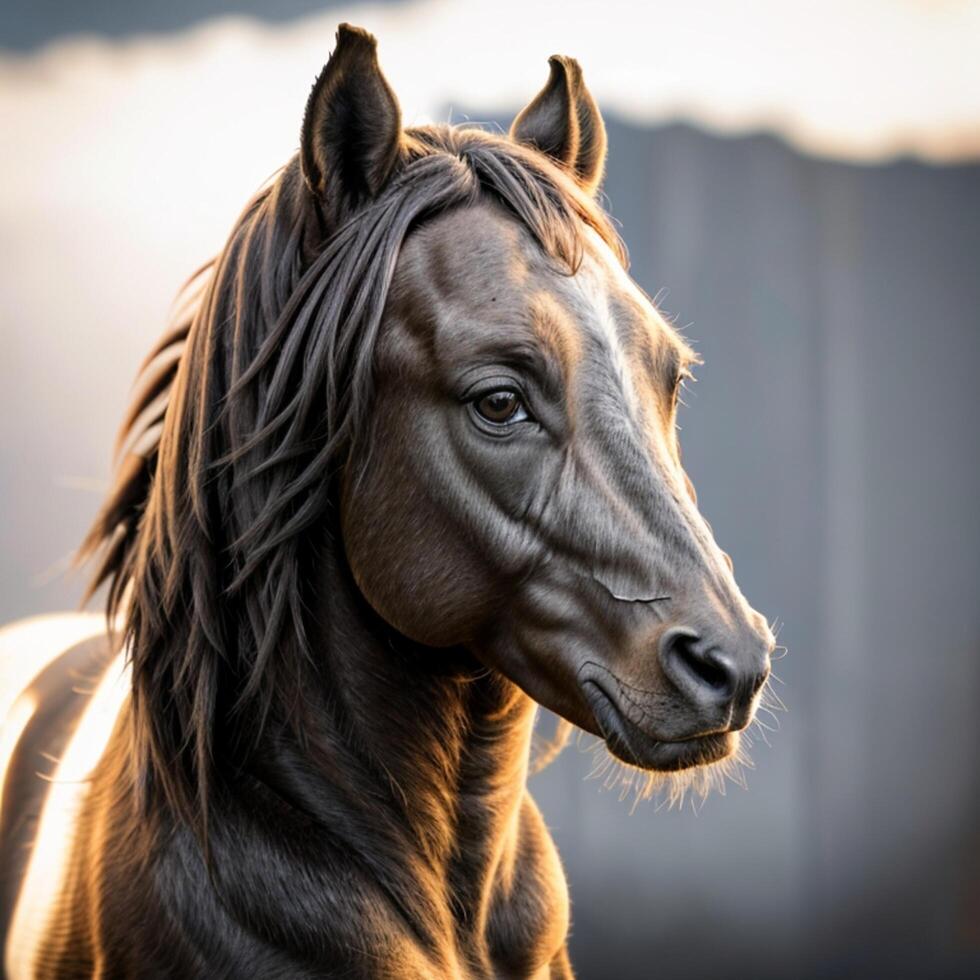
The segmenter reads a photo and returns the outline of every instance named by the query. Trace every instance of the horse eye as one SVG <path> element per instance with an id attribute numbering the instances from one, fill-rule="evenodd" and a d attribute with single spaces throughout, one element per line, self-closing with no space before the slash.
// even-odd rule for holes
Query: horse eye
<path id="1" fill-rule="evenodd" d="M 484 420 L 498 425 L 517 420 L 523 416 L 523 405 L 521 399 L 515 392 L 508 390 L 498 390 L 484 395 L 475 402 L 476 411 Z"/>

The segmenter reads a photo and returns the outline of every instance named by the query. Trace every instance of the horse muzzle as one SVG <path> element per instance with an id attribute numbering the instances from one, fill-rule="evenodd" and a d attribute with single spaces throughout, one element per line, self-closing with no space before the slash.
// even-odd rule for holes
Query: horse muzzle
<path id="1" fill-rule="evenodd" d="M 645 769 L 673 771 L 717 762 L 736 751 L 739 732 L 752 721 L 758 697 L 768 678 L 772 639 L 767 630 L 748 636 L 739 650 L 728 651 L 686 627 L 674 626 L 663 631 L 656 645 L 659 687 L 653 690 L 635 687 L 608 668 L 592 663 L 580 675 L 580 685 L 598 730 L 614 755 L 626 762 Z"/>

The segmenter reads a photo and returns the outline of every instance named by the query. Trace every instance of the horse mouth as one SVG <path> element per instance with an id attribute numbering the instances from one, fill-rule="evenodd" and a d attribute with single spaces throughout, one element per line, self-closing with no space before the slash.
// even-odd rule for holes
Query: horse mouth
<path id="1" fill-rule="evenodd" d="M 589 678 L 581 684 L 598 728 L 611 753 L 622 761 L 642 769 L 665 772 L 672 772 L 719 762 L 734 751 L 738 735 L 733 732 L 713 732 L 680 739 L 661 739 L 651 734 L 624 715 L 614 700 L 598 682 Z"/>

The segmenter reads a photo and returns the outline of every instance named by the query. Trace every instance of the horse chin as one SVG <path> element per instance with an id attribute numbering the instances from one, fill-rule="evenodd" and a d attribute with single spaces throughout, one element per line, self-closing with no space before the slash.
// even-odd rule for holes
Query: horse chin
<path id="1" fill-rule="evenodd" d="M 625 743 L 617 737 L 607 738 L 606 743 L 611 753 L 621 761 L 644 770 L 663 773 L 671 773 L 715 764 L 731 756 L 736 751 L 738 738 L 737 733 L 720 733 L 672 742 L 667 742 L 650 739 L 637 745 L 635 741 Z"/>
<path id="2" fill-rule="evenodd" d="M 642 728 L 624 714 L 609 695 L 597 684 L 587 681 L 585 688 L 595 721 L 609 751 L 614 757 L 631 766 L 651 772 L 667 774 L 717 764 L 737 754 L 740 740 L 738 732 L 730 731 L 699 734 L 686 738 L 665 740 Z"/>

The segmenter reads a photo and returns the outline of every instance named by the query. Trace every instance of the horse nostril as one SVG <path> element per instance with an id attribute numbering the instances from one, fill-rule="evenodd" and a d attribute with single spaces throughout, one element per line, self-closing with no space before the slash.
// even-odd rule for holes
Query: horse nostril
<path id="1" fill-rule="evenodd" d="M 675 685 L 698 702 L 726 702 L 731 700 L 735 693 L 738 679 L 735 667 L 719 649 L 702 643 L 698 635 L 682 627 L 675 627 L 666 631 L 660 640 L 659 655 L 662 667 L 669 678 Z"/>

